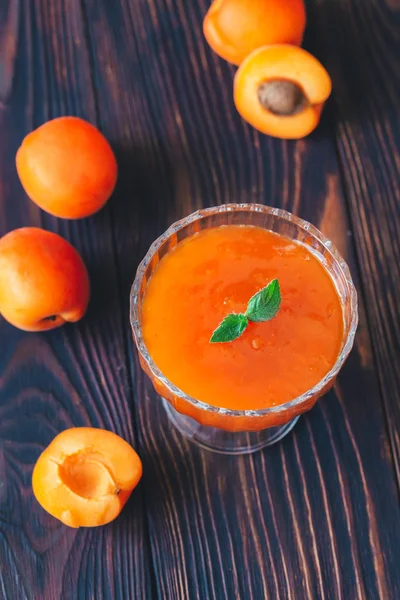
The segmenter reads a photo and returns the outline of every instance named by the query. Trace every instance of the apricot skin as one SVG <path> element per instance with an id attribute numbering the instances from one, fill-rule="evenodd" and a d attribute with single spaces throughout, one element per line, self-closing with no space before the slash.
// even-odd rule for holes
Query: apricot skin
<path id="1" fill-rule="evenodd" d="M 306 13 L 303 0 L 215 0 L 209 9 L 204 20 L 203 29 L 205 37 L 210 46 L 219 56 L 238 66 L 253 51 L 262 46 L 273 44 L 290 44 L 300 46 L 303 38 L 306 22 Z"/>
<path id="2" fill-rule="evenodd" d="M 14 230 L 0 239 L 0 314 L 10 323 L 16 327 L 26 331 L 44 331 L 59 327 L 68 321 L 73 322 L 80 320 L 85 314 L 89 299 L 89 280 L 86 268 L 80 256 L 73 246 L 58 235 L 39 228 L 28 227 Z"/>
<path id="3" fill-rule="evenodd" d="M 113 192 L 117 178 L 117 163 L 111 147 L 100 131 L 89 123 L 79 118 L 67 116 L 48 121 L 25 137 L 16 155 L 16 167 L 21 182 L 28 196 L 41 208 L 52 215 L 67 219 L 76 219 L 89 216 L 101 209 Z"/>
<path id="4" fill-rule="evenodd" d="M 92 527 L 107 524 L 117 517 L 141 478 L 142 472 L 142 463 L 134 449 L 124 440 L 113 432 L 102 429 L 86 427 L 79 427 L 66 430 L 57 435 L 36 461 L 32 476 L 32 484 L 33 492 L 38 502 L 48 513 L 70 527 Z"/>

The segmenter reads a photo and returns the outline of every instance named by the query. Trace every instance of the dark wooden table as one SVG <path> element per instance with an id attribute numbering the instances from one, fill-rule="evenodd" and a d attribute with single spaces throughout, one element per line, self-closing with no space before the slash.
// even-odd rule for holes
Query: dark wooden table
<path id="1" fill-rule="evenodd" d="M 309 19 L 305 46 L 322 60 L 332 75 L 335 90 L 318 131 L 302 142 L 281 142 L 261 135 L 244 123 L 233 108 L 232 79 L 235 69 L 214 55 L 203 39 L 202 22 L 209 0 L 0 0 L 0 234 L 24 225 L 40 226 L 64 235 L 80 250 L 89 268 L 93 290 L 90 310 L 82 323 L 44 334 L 27 334 L 0 321 L 0 600 L 114 599 L 207 600 L 344 600 L 365 599 L 398 600 L 400 596 L 400 513 L 399 509 L 400 431 L 400 4 L 399 0 L 314 0 L 308 3 Z M 129 290 L 137 266 L 152 240 L 174 221 L 200 207 L 229 202 L 259 201 L 289 210 L 313 222 L 335 242 L 350 264 L 360 293 L 361 319 L 355 347 L 334 389 L 305 417 L 282 443 L 252 456 L 238 458 L 213 455 L 186 442 L 170 425 L 158 398 L 139 367 L 128 321 Z M 144 478 L 120 518 L 106 528 L 70 530 L 41 510 L 30 490 L 33 464 L 44 447 L 64 428 L 84 425 L 112 429 L 134 445 L 144 461 Z M 42 212 L 25 196 L 17 177 L 13 158 L 24 135 L 47 120 L 68 113 L 88 119 L 103 131 L 117 152 L 120 174 L 116 192 L 106 208 L 92 218 L 76 222 L 60 221 Z"/>

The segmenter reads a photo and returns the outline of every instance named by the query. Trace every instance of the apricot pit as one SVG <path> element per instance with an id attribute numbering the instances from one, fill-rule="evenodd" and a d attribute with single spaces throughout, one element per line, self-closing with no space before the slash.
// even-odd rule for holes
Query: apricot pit
<path id="1" fill-rule="evenodd" d="M 300 87 L 295 83 L 288 81 L 277 80 L 275 81 L 265 81 L 260 84 L 258 90 L 258 97 L 261 104 L 265 110 L 268 110 L 277 115 L 288 116 L 300 113 L 308 105 L 308 101 Z"/>

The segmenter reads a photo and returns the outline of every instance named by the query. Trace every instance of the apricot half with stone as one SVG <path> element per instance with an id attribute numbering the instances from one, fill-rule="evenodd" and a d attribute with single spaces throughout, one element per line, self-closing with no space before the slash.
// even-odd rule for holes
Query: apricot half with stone
<path id="1" fill-rule="evenodd" d="M 311 133 L 318 125 L 324 104 L 330 95 L 332 87 L 330 77 L 323 65 L 312 54 L 298 47 L 284 44 L 282 45 L 265 46 L 254 51 L 246 58 L 237 71 L 234 82 L 234 99 L 237 110 L 246 121 L 263 133 L 282 139 L 300 139 Z"/>

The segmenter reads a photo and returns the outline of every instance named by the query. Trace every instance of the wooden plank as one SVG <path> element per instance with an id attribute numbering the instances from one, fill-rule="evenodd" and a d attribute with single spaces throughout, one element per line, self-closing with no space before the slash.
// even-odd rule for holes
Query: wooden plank
<path id="1" fill-rule="evenodd" d="M 158 598 L 257 599 L 384 599 L 400 597 L 400 578 L 398 570 L 400 530 L 397 488 L 364 312 L 361 306 L 361 324 L 355 348 L 335 388 L 311 413 L 302 418 L 291 436 L 278 445 L 253 456 L 234 458 L 210 454 L 184 441 L 169 424 L 157 396 L 141 372 L 131 343 L 135 401 L 144 463 L 144 483 Z M 326 115 L 319 131 L 303 143 L 278 142 L 259 135 L 240 120 L 232 105 L 232 67 L 215 57 L 203 41 L 201 23 L 208 4 L 166 0 L 121 0 L 118 5 L 86 0 L 92 55 L 96 57 L 95 80 L 101 99 L 99 108 L 101 127 L 120 144 L 121 177 L 118 193 L 112 204 L 122 294 L 127 314 L 130 288 L 137 264 L 154 238 L 174 220 L 199 207 L 231 201 L 262 201 L 289 209 L 319 225 L 336 242 L 357 274 L 333 139 L 332 113 Z"/>
<path id="2" fill-rule="evenodd" d="M 400 291 L 400 134 L 398 111 L 400 96 L 400 83 L 397 58 L 400 50 L 398 31 L 400 20 L 400 4 L 389 0 L 382 2 L 371 0 L 361 3 L 353 0 L 325 3 L 320 0 L 315 3 L 319 29 L 323 35 L 324 56 L 327 64 L 332 71 L 338 119 L 337 140 L 340 161 L 347 192 L 366 302 L 379 378 L 398 481 L 400 486 L 400 372 L 395 366 L 400 357 L 400 313 L 398 307 Z M 332 23 L 340 24 L 341 34 L 337 37 L 332 34 Z"/>
<path id="3" fill-rule="evenodd" d="M 78 1 L 54 3 L 48 0 L 9 2 L 8 18 L 0 36 L 1 49 L 20 34 L 17 48 L 9 53 L 0 78 L 1 106 L 0 175 L 0 234 L 23 225 L 43 226 L 63 235 L 77 247 L 87 262 L 92 282 L 92 298 L 88 315 L 81 323 L 44 334 L 29 334 L 18 331 L 0 320 L 1 355 L 0 359 L 0 598 L 54 600 L 61 598 L 149 598 L 153 597 L 145 517 L 143 513 L 143 496 L 140 487 L 116 523 L 99 529 L 77 531 L 65 527 L 44 512 L 34 499 L 31 490 L 32 467 L 39 454 L 58 432 L 70 426 L 89 425 L 111 429 L 135 445 L 132 405 L 125 399 L 130 385 L 125 355 L 122 317 L 109 213 L 107 209 L 92 218 L 77 222 L 56 220 L 43 213 L 25 196 L 17 178 L 14 162 L 15 153 L 24 135 L 46 120 L 64 114 L 75 114 L 96 123 L 96 102 L 90 70 L 90 57 L 85 39 L 84 16 Z M 16 7 L 20 7 L 19 18 L 15 18 Z"/>

